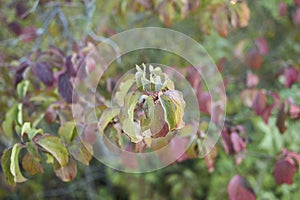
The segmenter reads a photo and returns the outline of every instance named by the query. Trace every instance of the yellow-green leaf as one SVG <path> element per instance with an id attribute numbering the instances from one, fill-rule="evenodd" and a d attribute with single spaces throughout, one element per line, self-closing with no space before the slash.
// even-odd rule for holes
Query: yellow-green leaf
<path id="1" fill-rule="evenodd" d="M 99 131 L 101 132 L 105 131 L 104 130 L 107 126 L 113 119 L 114 118 L 118 115 L 119 115 L 120 109 L 118 108 L 108 108 L 110 109 L 106 109 L 102 114 L 99 120 L 99 125 L 98 123 Z"/>
<path id="2" fill-rule="evenodd" d="M 59 137 L 53 136 L 48 134 L 44 134 L 37 140 L 37 144 L 43 148 L 53 156 L 59 163 L 62 167 L 66 166 L 67 165 L 69 160 L 68 158 L 69 154 L 66 148 Z"/>
<path id="3" fill-rule="evenodd" d="M 179 129 L 183 127 L 184 125 L 183 117 L 184 113 L 185 103 L 183 96 L 181 92 L 176 90 L 168 90 L 158 97 L 159 98 L 165 113 L 165 120 L 168 124 L 169 128 L 170 131 L 175 129 Z"/>
<path id="4" fill-rule="evenodd" d="M 76 126 L 75 122 L 70 122 L 72 121 L 64 123 L 60 128 L 59 127 L 58 133 L 64 140 L 67 144 L 71 143 L 77 135 Z"/>
<path id="5" fill-rule="evenodd" d="M 70 153 L 75 159 L 84 164 L 88 166 L 91 159 L 92 159 L 93 151 L 92 145 L 83 141 L 78 141 L 71 145 L 68 149 Z"/>
<path id="6" fill-rule="evenodd" d="M 15 185 L 14 177 L 10 170 L 10 165 L 11 161 L 10 160 L 12 151 L 11 147 L 10 149 L 5 149 L 2 155 L 1 160 L 1 164 L 3 172 L 7 181 L 10 185 Z"/>
<path id="7" fill-rule="evenodd" d="M 10 165 L 10 169 L 11 173 L 14 177 L 14 182 L 18 183 L 25 182 L 27 180 L 22 174 L 20 170 L 19 161 L 19 156 L 20 150 L 24 147 L 20 144 L 15 144 L 12 149 L 12 151 L 10 161 L 11 161 Z"/>

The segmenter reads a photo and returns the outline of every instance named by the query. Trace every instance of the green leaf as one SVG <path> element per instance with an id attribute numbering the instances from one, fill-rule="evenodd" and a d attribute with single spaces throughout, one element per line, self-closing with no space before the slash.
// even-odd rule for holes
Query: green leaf
<path id="1" fill-rule="evenodd" d="M 119 115 L 120 111 L 120 108 L 108 108 L 110 109 L 106 109 L 102 114 L 99 120 L 99 125 L 98 123 L 99 131 L 102 132 L 103 132 L 109 123 L 118 115 Z"/>
<path id="2" fill-rule="evenodd" d="M 14 177 L 10 170 L 10 166 L 11 160 L 10 161 L 12 151 L 11 147 L 10 149 L 5 149 L 2 155 L 1 160 L 1 164 L 3 172 L 7 181 L 10 185 L 15 185 Z"/>
<path id="3" fill-rule="evenodd" d="M 125 105 L 124 104 L 124 99 L 130 89 L 134 83 L 135 82 L 135 78 L 133 74 L 128 74 L 124 77 L 123 82 L 121 82 L 119 86 L 119 90 L 116 92 L 115 97 L 116 100 L 118 105 L 121 106 Z"/>
<path id="4" fill-rule="evenodd" d="M 24 170 L 28 171 L 31 175 L 33 175 L 45 172 L 43 170 L 43 166 L 32 157 L 31 154 L 27 153 L 26 153 L 22 160 L 22 165 Z"/>
<path id="5" fill-rule="evenodd" d="M 14 122 L 16 123 L 18 122 L 18 118 L 19 114 L 18 113 L 19 107 L 18 105 L 14 105 L 11 109 L 7 111 L 5 115 L 5 119 L 3 123 L 2 124 L 2 128 L 5 136 L 9 138 L 11 138 L 13 136 L 13 132 L 14 128 L 13 129 Z"/>
<path id="6" fill-rule="evenodd" d="M 35 144 L 31 141 L 26 143 L 26 147 L 28 152 L 37 162 L 41 162 L 42 160 L 42 158 L 38 152 L 38 149 L 36 144 Z"/>
<path id="7" fill-rule="evenodd" d="M 63 167 L 67 165 L 69 160 L 68 159 L 69 154 L 66 148 L 59 137 L 53 136 L 48 134 L 44 134 L 38 139 L 36 143 L 43 148 L 53 156 L 59 163 Z"/>
<path id="8" fill-rule="evenodd" d="M 23 123 L 22 110 L 22 106 L 24 106 L 20 103 L 19 102 L 17 109 L 17 117 L 16 122 L 20 125 L 24 124 Z"/>
<path id="9" fill-rule="evenodd" d="M 27 181 L 27 180 L 22 174 L 20 170 L 19 161 L 19 156 L 20 150 L 24 147 L 20 144 L 15 144 L 13 147 L 10 160 L 11 162 L 10 166 L 10 170 L 12 174 L 14 177 L 14 182 L 19 183 Z"/>
<path id="10" fill-rule="evenodd" d="M 67 165 L 62 167 L 55 159 L 54 162 L 54 171 L 57 177 L 59 177 L 62 181 L 67 182 L 71 181 L 72 180 L 76 177 L 77 172 L 77 168 L 75 160 L 71 157 L 69 157 L 69 161 Z"/>
<path id="11" fill-rule="evenodd" d="M 41 129 L 35 129 L 33 128 L 32 130 L 30 123 L 31 122 L 25 122 L 22 127 L 21 132 L 21 134 L 22 138 L 24 134 L 27 134 L 29 139 L 31 140 L 38 134 L 43 134 L 43 130 Z"/>
<path id="12" fill-rule="evenodd" d="M 18 84 L 17 87 L 17 94 L 20 99 L 23 99 L 26 95 L 28 89 L 29 83 L 29 81 L 28 80 L 24 80 Z"/>
<path id="13" fill-rule="evenodd" d="M 77 135 L 76 125 L 75 122 L 70 122 L 72 121 L 64 123 L 60 128 L 59 127 L 58 133 L 60 137 L 62 137 L 67 144 L 71 143 Z"/>
<path id="14" fill-rule="evenodd" d="M 68 149 L 70 154 L 77 160 L 85 165 L 87 165 L 88 166 L 91 159 L 92 159 L 93 151 L 92 145 L 88 143 L 82 141 L 78 141 L 71 145 Z"/>
<path id="15" fill-rule="evenodd" d="M 184 113 L 185 103 L 183 96 L 181 92 L 176 90 L 168 90 L 158 97 L 159 98 L 165 113 L 165 120 L 168 124 L 169 128 L 170 131 L 175 129 L 179 129 L 183 127 L 184 125 L 183 117 Z"/>
<path id="16" fill-rule="evenodd" d="M 129 93 L 125 98 L 125 103 L 124 107 L 121 108 L 121 111 L 119 116 L 121 125 L 124 132 L 130 137 L 131 141 L 135 143 L 140 142 L 143 138 L 141 135 L 142 130 L 141 129 L 140 125 L 136 122 L 134 122 L 134 109 L 137 103 L 139 98 L 141 95 L 138 93 Z"/>
<path id="17" fill-rule="evenodd" d="M 21 134 L 22 138 L 24 134 L 29 132 L 31 130 L 31 126 L 30 122 L 25 122 L 22 127 L 21 132 Z"/>

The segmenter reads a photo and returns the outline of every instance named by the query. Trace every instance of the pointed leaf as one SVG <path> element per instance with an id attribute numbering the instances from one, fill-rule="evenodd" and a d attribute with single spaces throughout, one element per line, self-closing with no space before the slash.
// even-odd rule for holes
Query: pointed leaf
<path id="1" fill-rule="evenodd" d="M 20 99 L 23 99 L 26 95 L 28 89 L 29 83 L 29 81 L 27 80 L 25 80 L 21 82 L 17 85 L 17 94 Z"/>

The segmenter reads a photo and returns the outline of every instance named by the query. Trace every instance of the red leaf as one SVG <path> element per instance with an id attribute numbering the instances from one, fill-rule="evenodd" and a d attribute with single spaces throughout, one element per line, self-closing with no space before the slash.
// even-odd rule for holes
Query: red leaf
<path id="1" fill-rule="evenodd" d="M 292 16 L 293 22 L 296 26 L 299 26 L 300 24 L 300 7 L 298 7 L 296 11 L 297 12 L 294 12 Z"/>
<path id="2" fill-rule="evenodd" d="M 208 168 L 209 173 L 210 172 L 213 172 L 214 170 L 214 163 L 217 156 L 217 149 L 218 148 L 214 147 L 213 148 L 205 157 L 205 162 Z"/>
<path id="3" fill-rule="evenodd" d="M 70 80 L 70 75 L 66 72 L 62 74 L 61 74 L 58 79 L 58 90 L 61 97 L 68 103 L 72 103 L 77 101 L 77 95 L 76 91 L 73 91 L 73 86 Z"/>
<path id="4" fill-rule="evenodd" d="M 293 183 L 293 178 L 297 170 L 291 159 L 287 158 L 280 160 L 275 164 L 273 175 L 277 184 L 280 185 L 284 183 L 289 184 L 289 185 Z"/>
<path id="5" fill-rule="evenodd" d="M 22 33 L 22 29 L 20 25 L 16 22 L 12 22 L 7 25 L 10 30 L 17 36 L 18 36 Z"/>
<path id="6" fill-rule="evenodd" d="M 250 87 L 255 87 L 259 82 L 259 77 L 251 72 L 248 71 L 247 74 L 247 79 L 246 77 L 247 84 L 246 82 L 247 87 L 252 88 Z"/>
<path id="7" fill-rule="evenodd" d="M 285 16 L 287 11 L 287 8 L 285 3 L 283 2 L 279 2 L 279 15 L 281 16 Z"/>
<path id="8" fill-rule="evenodd" d="M 248 53 L 247 58 L 247 63 L 250 68 L 254 70 L 260 69 L 263 61 L 262 58 L 261 54 L 260 54 L 259 50 L 256 49 L 258 48 L 254 48 Z"/>
<path id="9" fill-rule="evenodd" d="M 37 36 L 37 31 L 35 27 L 31 25 L 32 26 L 25 27 L 22 31 L 22 35 L 21 33 L 20 37 L 23 42 L 30 42 L 34 40 Z"/>
<path id="10" fill-rule="evenodd" d="M 289 67 L 285 68 L 284 72 L 285 82 L 285 86 L 288 88 L 290 88 L 292 85 L 293 84 L 298 81 L 299 77 L 299 71 L 296 69 L 292 67 Z"/>
<path id="11" fill-rule="evenodd" d="M 255 44 L 256 42 L 256 46 L 258 47 L 259 52 L 261 55 L 265 55 L 267 54 L 269 49 L 268 47 L 267 40 L 266 42 L 265 38 L 261 37 L 259 38 L 257 38 Z"/>
<path id="12" fill-rule="evenodd" d="M 297 105 L 293 103 L 290 103 L 289 113 L 291 118 L 292 119 L 296 119 L 300 117 L 300 106 Z"/>
<path id="13" fill-rule="evenodd" d="M 193 67 L 188 67 L 187 70 L 187 79 L 193 88 L 197 88 L 199 86 L 201 79 L 200 73 Z"/>
<path id="14" fill-rule="evenodd" d="M 38 64 L 37 62 L 33 69 L 34 72 L 38 79 L 43 82 L 46 86 L 50 86 L 52 85 L 54 81 L 54 77 L 52 69 L 48 64 L 48 63 L 43 62 L 39 62 Z"/>
<path id="15" fill-rule="evenodd" d="M 230 137 L 233 145 L 233 149 L 236 153 L 241 151 L 245 149 L 246 148 L 246 144 L 244 140 L 240 137 L 238 133 L 234 131 L 234 132 L 231 133 Z"/>
<path id="16" fill-rule="evenodd" d="M 199 106 L 199 110 L 202 112 L 206 113 L 207 114 L 211 114 L 211 97 L 209 92 L 198 92 L 197 95 L 198 102 Z"/>
<path id="17" fill-rule="evenodd" d="M 254 112 L 258 115 L 262 115 L 267 105 L 267 99 L 266 95 L 262 92 L 261 91 L 257 91 L 254 96 L 253 103 L 252 107 L 253 107 Z"/>
<path id="18" fill-rule="evenodd" d="M 229 132 L 228 128 L 224 128 L 221 133 L 222 138 L 222 142 L 226 153 L 229 154 L 233 153 L 234 152 L 233 150 L 233 146 L 232 141 L 230 136 L 230 132 Z"/>
<path id="19" fill-rule="evenodd" d="M 277 116 L 276 125 L 278 128 L 281 134 L 285 134 L 283 133 L 285 132 L 287 128 L 285 124 L 286 116 L 285 108 L 285 104 L 283 103 L 282 103 L 279 109 Z"/>
<path id="20" fill-rule="evenodd" d="M 276 104 L 277 103 L 274 103 L 272 104 L 267 107 L 266 108 L 263 113 L 262 116 L 263 119 L 266 124 L 268 124 L 268 121 L 273 109 L 274 109 L 274 108 Z"/>
<path id="21" fill-rule="evenodd" d="M 246 200 L 244 199 L 251 200 L 255 200 L 256 198 L 256 197 L 253 191 L 249 186 L 249 185 L 245 179 L 239 175 L 235 175 L 231 180 L 227 188 L 227 192 L 230 200 Z"/>

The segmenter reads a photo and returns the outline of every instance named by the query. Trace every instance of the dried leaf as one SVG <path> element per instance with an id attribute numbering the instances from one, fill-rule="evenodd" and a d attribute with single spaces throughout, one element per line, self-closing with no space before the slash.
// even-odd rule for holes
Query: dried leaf
<path id="1" fill-rule="evenodd" d="M 75 160 L 71 157 L 69 157 L 68 160 L 69 160 L 68 164 L 64 166 L 60 166 L 60 165 L 55 159 L 54 164 L 54 171 L 57 177 L 59 177 L 62 181 L 67 182 L 71 181 L 72 180 L 76 177 L 77 171 L 77 166 Z"/>
<path id="2" fill-rule="evenodd" d="M 276 125 L 278 128 L 281 134 L 284 134 L 287 128 L 285 122 L 286 118 L 285 105 L 286 104 L 282 103 L 279 109 L 277 116 Z"/>
<path id="3" fill-rule="evenodd" d="M 24 170 L 28 171 L 31 175 L 33 175 L 45 172 L 43 170 L 43 166 L 32 157 L 31 154 L 27 153 L 26 153 L 22 160 L 22 165 Z"/>

